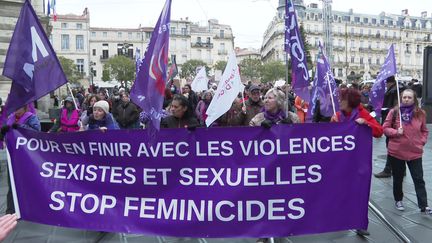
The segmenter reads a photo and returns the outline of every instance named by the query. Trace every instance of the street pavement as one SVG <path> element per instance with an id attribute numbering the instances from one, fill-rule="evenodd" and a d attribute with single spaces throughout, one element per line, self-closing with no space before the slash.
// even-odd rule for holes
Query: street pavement
<path id="1" fill-rule="evenodd" d="M 232 242 L 239 243 L 254 243 L 256 239 L 246 239 L 242 238 L 230 239 L 177 239 L 168 237 L 105 233 L 49 226 L 24 221 L 20 221 L 15 229 L 4 242 L 29 242 L 33 243 L 42 242 L 82 243 L 87 242 L 125 242 L 166 243 L 170 242 L 203 243 L 207 242 L 212 243 Z M 408 169 L 404 182 L 404 202 L 406 210 L 402 212 L 395 209 L 392 191 L 392 178 L 379 179 L 372 177 L 372 185 L 370 199 L 377 207 L 382 215 L 399 230 L 406 234 L 414 242 L 432 242 L 432 216 L 421 215 L 417 205 L 417 201 L 413 183 Z M 273 240 L 277 242 L 331 242 L 335 243 L 376 242 L 390 243 L 395 242 L 402 242 L 376 214 L 373 210 L 369 210 L 369 236 L 358 236 L 353 230 L 313 235 L 292 237 Z M 429 205 L 432 206 L 432 140 L 430 135 L 423 158 L 423 166 Z M 385 164 L 386 154 L 385 137 L 373 141 L 373 173 L 381 172 Z M 0 212 L 4 214 L 6 207 L 7 179 L 6 170 L 6 157 L 4 151 L 0 151 Z M 428 125 L 429 130 L 432 131 L 432 125 Z"/>

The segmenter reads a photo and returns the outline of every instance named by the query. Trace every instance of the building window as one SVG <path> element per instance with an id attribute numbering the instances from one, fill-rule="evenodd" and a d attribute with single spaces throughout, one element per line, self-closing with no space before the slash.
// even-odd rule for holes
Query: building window
<path id="1" fill-rule="evenodd" d="M 199 43 L 200 45 L 201 41 L 201 37 L 197 37 L 197 43 Z"/>
<path id="2" fill-rule="evenodd" d="M 210 44 L 211 42 L 211 38 L 209 37 L 207 37 L 207 43 Z"/>
<path id="3" fill-rule="evenodd" d="M 354 17 L 354 21 L 355 23 L 359 23 L 360 21 L 360 17 Z"/>
<path id="4" fill-rule="evenodd" d="M 380 21 L 380 25 L 384 25 L 385 24 L 385 20 L 381 19 Z"/>
<path id="5" fill-rule="evenodd" d="M 364 41 L 362 39 L 360 42 L 360 48 L 364 48 Z"/>
<path id="6" fill-rule="evenodd" d="M 150 39 L 152 34 L 151 32 L 147 32 L 145 33 L 146 35 L 146 39 Z"/>
<path id="7" fill-rule="evenodd" d="M 220 30 L 220 38 L 225 38 L 224 31 L 225 30 Z"/>
<path id="8" fill-rule="evenodd" d="M 187 28 L 181 28 L 181 34 L 183 35 L 187 35 Z"/>
<path id="9" fill-rule="evenodd" d="M 122 36 L 122 32 L 118 32 L 118 38 L 121 38 Z"/>
<path id="10" fill-rule="evenodd" d="M 354 34 L 355 33 L 354 28 L 351 28 L 351 34 Z"/>
<path id="11" fill-rule="evenodd" d="M 342 29 L 341 26 L 338 26 L 338 33 L 342 33 Z"/>
<path id="12" fill-rule="evenodd" d="M 388 31 L 385 31 L 384 36 L 386 39 L 388 36 Z"/>
<path id="13" fill-rule="evenodd" d="M 64 34 L 62 35 L 61 36 L 61 49 L 64 50 L 69 50 L 69 35 L 65 34 Z"/>
<path id="14" fill-rule="evenodd" d="M 84 50 L 84 36 L 82 35 L 77 35 L 76 38 L 76 50 Z"/>
<path id="15" fill-rule="evenodd" d="M 380 65 L 381 63 L 380 62 L 380 58 L 377 58 L 376 61 L 376 65 Z"/>
<path id="16" fill-rule="evenodd" d="M 393 37 L 396 38 L 396 32 L 393 32 Z"/>
<path id="17" fill-rule="evenodd" d="M 103 44 L 102 47 L 103 51 L 102 49 L 102 59 L 108 59 L 109 57 L 109 52 L 108 48 L 109 48 L 108 44 Z"/>
<path id="18" fill-rule="evenodd" d="M 368 59 L 368 64 L 372 64 L 372 58 L 370 56 Z"/>
<path id="19" fill-rule="evenodd" d="M 406 48 L 405 52 L 408 53 L 410 53 L 410 44 L 406 44 Z"/>
<path id="20" fill-rule="evenodd" d="M 377 21 L 374 17 L 371 22 L 373 23 L 371 24 L 376 24 L 377 22 Z"/>
<path id="21" fill-rule="evenodd" d="M 84 59 L 77 59 L 76 61 L 77 71 L 82 74 L 83 72 L 84 74 Z"/>
<path id="22" fill-rule="evenodd" d="M 372 42 L 370 40 L 368 43 L 368 49 L 372 49 Z"/>
<path id="23" fill-rule="evenodd" d="M 77 29 L 82 29 L 83 27 L 84 26 L 80 23 L 77 23 L 76 26 Z"/>
<path id="24" fill-rule="evenodd" d="M 369 18 L 364 18 L 363 21 L 366 25 L 369 21 L 368 20 L 368 19 Z"/>
<path id="25" fill-rule="evenodd" d="M 355 56 L 351 56 L 351 63 L 355 63 Z"/>
<path id="26" fill-rule="evenodd" d="M 92 49 L 92 55 L 95 56 L 96 56 L 96 49 Z"/>
<path id="27" fill-rule="evenodd" d="M 370 36 L 372 33 L 371 29 L 368 29 L 368 35 Z"/>
<path id="28" fill-rule="evenodd" d="M 363 59 L 363 57 L 360 57 L 360 64 L 364 64 Z"/>
<path id="29" fill-rule="evenodd" d="M 132 39 L 132 33 L 130 31 L 128 34 L 128 39 Z"/>
<path id="30" fill-rule="evenodd" d="M 107 37 L 107 32 L 103 32 L 103 37 Z"/>
<path id="31" fill-rule="evenodd" d="M 355 48 L 355 41 L 353 40 L 351 40 L 351 48 Z"/>
<path id="32" fill-rule="evenodd" d="M 388 25 L 393 26 L 393 21 L 392 20 L 388 20 Z"/>
<path id="33" fill-rule="evenodd" d="M 67 29 L 68 28 L 68 24 L 66 23 L 61 23 L 61 28 L 63 29 Z"/>
<path id="34" fill-rule="evenodd" d="M 380 42 L 377 42 L 376 44 L 376 48 L 379 49 L 380 49 Z"/>
<path id="35" fill-rule="evenodd" d="M 170 30 L 170 34 L 176 34 L 176 28 L 175 27 L 171 27 Z"/>
<path id="36" fill-rule="evenodd" d="M 416 47 L 416 51 L 417 53 L 421 53 L 421 49 L 420 45 L 417 45 Z"/>
<path id="37" fill-rule="evenodd" d="M 363 29 L 360 29 L 360 35 L 363 35 Z"/>
<path id="38" fill-rule="evenodd" d="M 96 37 L 96 32 L 91 32 L 91 37 Z"/>
<path id="39" fill-rule="evenodd" d="M 136 33 L 136 37 L 137 39 L 141 39 L 141 33 L 137 32 L 139 33 Z"/>

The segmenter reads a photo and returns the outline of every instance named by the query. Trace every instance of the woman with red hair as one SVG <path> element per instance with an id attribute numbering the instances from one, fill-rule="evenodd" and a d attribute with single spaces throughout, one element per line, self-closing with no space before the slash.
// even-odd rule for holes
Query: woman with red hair
<path id="1" fill-rule="evenodd" d="M 344 122 L 353 121 L 361 125 L 366 125 L 372 128 L 372 135 L 377 138 L 383 136 L 383 128 L 369 113 L 361 104 L 361 96 L 360 92 L 356 89 L 350 88 L 345 88 L 340 90 L 339 95 L 339 101 L 340 111 L 335 114 L 331 119 L 332 122 Z"/>
<path id="2" fill-rule="evenodd" d="M 331 119 L 332 122 L 355 122 L 361 125 L 366 125 L 372 128 L 372 135 L 377 138 L 383 136 L 383 128 L 369 113 L 361 104 L 361 94 L 359 90 L 352 88 L 344 88 L 339 90 L 339 105 L 340 111 L 337 112 Z M 365 229 L 357 229 L 356 233 L 361 236 L 365 236 L 371 234 Z"/>

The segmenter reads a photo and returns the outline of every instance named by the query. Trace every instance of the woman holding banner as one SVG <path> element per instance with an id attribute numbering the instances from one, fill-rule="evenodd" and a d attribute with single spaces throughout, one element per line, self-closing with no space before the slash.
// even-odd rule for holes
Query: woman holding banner
<path id="1" fill-rule="evenodd" d="M 299 123 L 299 117 L 294 113 L 289 111 L 286 115 L 284 111 L 285 105 L 285 93 L 280 90 L 276 88 L 271 88 L 273 89 L 268 90 L 264 98 L 264 108 L 263 112 L 258 113 L 249 123 L 250 126 L 262 126 L 268 128 L 275 124 L 285 123 L 286 124 Z"/>
<path id="2" fill-rule="evenodd" d="M 388 157 L 392 167 L 393 183 L 393 193 L 395 201 L 395 206 L 397 210 L 404 211 L 404 206 L 402 202 L 403 196 L 402 186 L 406 164 L 408 165 L 415 188 L 418 203 L 421 213 L 428 215 L 432 215 L 432 209 L 428 207 L 427 194 L 425 187 L 425 182 L 423 178 L 422 158 L 423 152 L 423 148 L 427 141 L 428 134 L 428 130 L 426 126 L 426 113 L 419 106 L 415 91 L 407 89 L 402 92 L 401 105 L 394 108 L 390 111 L 383 125 L 385 134 L 389 138 L 388 149 Z"/>
<path id="3" fill-rule="evenodd" d="M 171 115 L 161 119 L 161 128 L 194 128 L 200 125 L 198 121 L 194 116 L 192 111 L 191 105 L 186 97 L 182 95 L 174 95 L 170 108 Z"/>
<path id="4" fill-rule="evenodd" d="M 93 105 L 93 114 L 90 115 L 87 129 L 90 130 L 94 130 L 98 129 L 103 131 L 115 129 L 119 129 L 119 127 L 109 111 L 109 104 L 108 102 L 104 100 L 100 100 Z"/>
<path id="5" fill-rule="evenodd" d="M 340 111 L 336 112 L 331 119 L 332 122 L 355 122 L 361 125 L 365 125 L 371 127 L 372 131 L 372 136 L 378 138 L 383 135 L 383 129 L 381 126 L 369 113 L 361 104 L 361 94 L 359 90 L 354 88 L 344 88 L 339 90 L 339 105 Z M 371 235 L 366 229 L 357 229 L 356 233 L 361 236 Z"/>
<path id="6" fill-rule="evenodd" d="M 369 113 L 361 104 L 361 96 L 360 92 L 356 89 L 352 88 L 345 88 L 339 90 L 339 103 L 340 111 L 335 114 L 331 119 L 332 122 L 355 122 L 361 125 L 366 125 L 371 127 L 373 137 L 380 138 L 383 134 L 383 129 L 381 126 Z"/>

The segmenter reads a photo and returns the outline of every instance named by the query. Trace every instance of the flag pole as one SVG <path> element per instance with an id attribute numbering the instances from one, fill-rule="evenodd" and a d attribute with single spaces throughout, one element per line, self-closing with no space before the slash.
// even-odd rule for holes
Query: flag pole
<path id="1" fill-rule="evenodd" d="M 333 96 L 333 91 L 329 81 L 328 79 L 327 81 L 329 88 L 330 94 L 332 105 L 334 116 L 336 116 L 335 104 Z"/>
<path id="2" fill-rule="evenodd" d="M 241 92 L 242 98 L 242 102 L 243 100 L 242 104 L 245 110 L 246 110 L 245 100 L 244 95 L 244 91 Z"/>
<path id="3" fill-rule="evenodd" d="M 286 83 L 287 85 L 289 84 L 288 81 L 289 75 L 288 68 L 289 70 L 288 58 L 288 54 L 289 53 L 285 52 L 285 57 L 286 73 L 285 77 L 286 79 Z M 286 86 L 285 90 L 286 100 L 287 101 L 286 104 L 286 115 L 288 115 L 289 109 L 289 97 L 288 86 Z"/>
<path id="4" fill-rule="evenodd" d="M 400 128 L 402 128 L 402 120 L 401 115 L 400 104 L 401 106 L 400 101 L 400 92 L 399 94 L 400 90 L 399 87 L 398 80 L 396 80 L 397 94 L 398 106 L 399 120 L 400 124 Z"/>
<path id="5" fill-rule="evenodd" d="M 76 103 L 75 98 L 68 82 L 67 85 L 68 89 L 71 94 L 71 98 L 72 97 L 75 108 L 76 109 L 78 110 L 78 107 Z"/>

